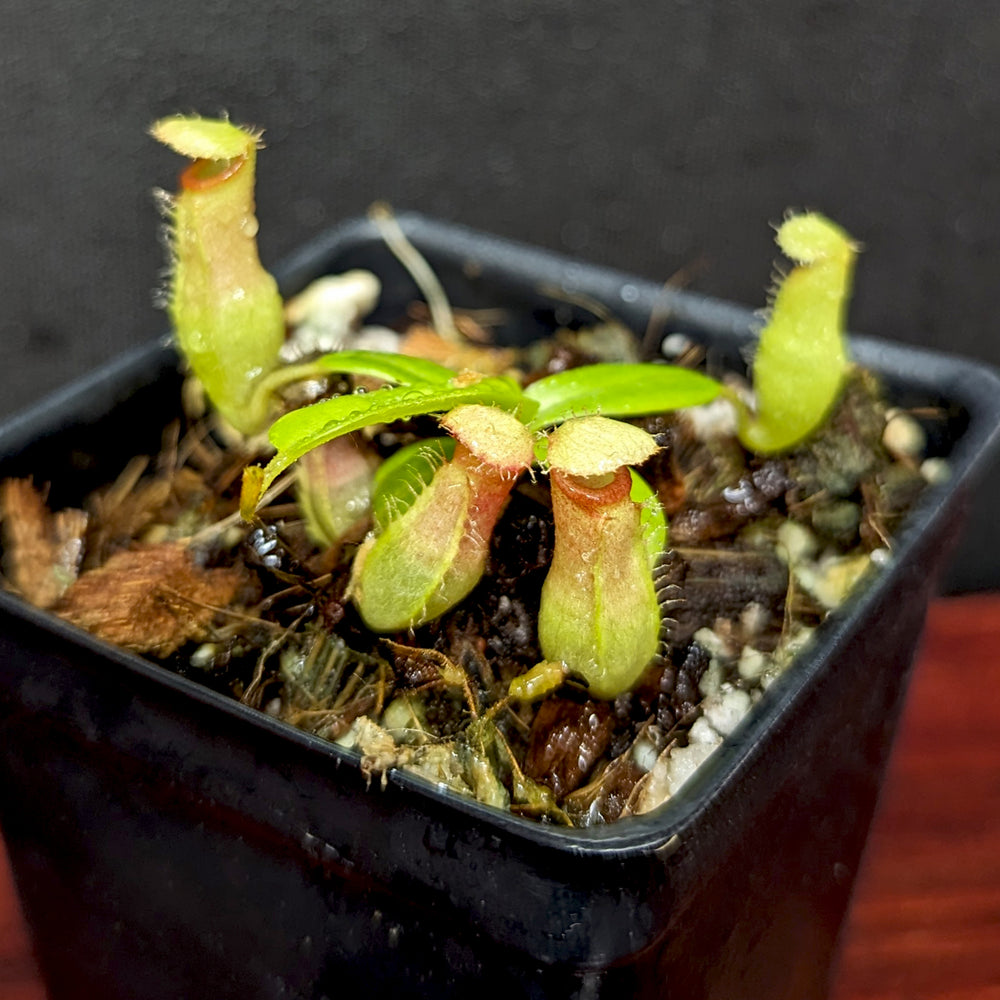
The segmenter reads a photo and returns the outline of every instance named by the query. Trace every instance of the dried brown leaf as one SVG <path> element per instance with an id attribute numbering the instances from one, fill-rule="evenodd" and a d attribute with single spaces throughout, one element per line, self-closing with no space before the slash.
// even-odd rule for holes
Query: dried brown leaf
<path id="1" fill-rule="evenodd" d="M 20 480 L 10 479 L 0 484 L 0 516 L 3 522 L 4 569 L 13 588 L 34 605 L 47 609 L 56 604 L 76 578 L 83 552 L 83 536 L 87 526 L 87 515 L 81 510 L 69 509 L 53 514 L 49 511 L 43 496 L 34 486 L 30 479 Z"/>
<path id="2" fill-rule="evenodd" d="M 207 569 L 197 566 L 189 550 L 180 544 L 167 543 L 137 547 L 116 553 L 101 567 L 85 572 L 68 592 L 59 613 L 69 621 L 86 629 L 101 638 L 136 652 L 168 656 L 188 640 L 204 640 L 210 636 L 210 626 L 217 611 L 232 603 L 244 581 L 243 573 L 236 569 Z"/>
<path id="3" fill-rule="evenodd" d="M 463 687 L 466 681 L 465 673 L 444 654 L 434 649 L 408 646 L 385 638 L 384 643 L 394 653 L 396 669 L 403 687 L 414 687 L 441 682 L 453 687 Z"/>
<path id="4" fill-rule="evenodd" d="M 581 704 L 564 698 L 553 697 L 541 703 L 533 723 L 523 769 L 527 776 L 545 784 L 561 797 L 579 786 L 608 748 L 616 724 L 610 703 L 590 700 Z"/>
<path id="5" fill-rule="evenodd" d="M 137 538 L 142 531 L 155 520 L 159 512 L 170 496 L 171 484 L 167 478 L 156 478 L 143 483 L 141 478 L 148 464 L 148 458 L 138 457 L 132 460 L 110 486 L 91 495 L 88 505 L 92 518 L 91 535 L 88 541 L 87 566 L 91 568 L 102 564 L 113 549 L 122 547 Z"/>
<path id="6" fill-rule="evenodd" d="M 487 375 L 497 375 L 506 373 L 516 365 L 517 355 L 512 349 L 452 343 L 444 339 L 431 327 L 415 324 L 409 328 L 400 345 L 401 353 L 434 361 L 457 371 L 468 369 Z"/>

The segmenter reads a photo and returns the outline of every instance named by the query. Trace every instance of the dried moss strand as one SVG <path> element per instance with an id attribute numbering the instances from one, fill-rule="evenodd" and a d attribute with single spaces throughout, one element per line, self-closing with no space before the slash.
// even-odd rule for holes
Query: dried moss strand
<path id="1" fill-rule="evenodd" d="M 384 202 L 377 202 L 370 207 L 368 214 L 388 247 L 412 277 L 427 302 L 436 332 L 445 340 L 454 344 L 463 344 L 464 340 L 456 324 L 450 303 L 441 283 L 426 260 L 404 234 L 389 206 Z"/>

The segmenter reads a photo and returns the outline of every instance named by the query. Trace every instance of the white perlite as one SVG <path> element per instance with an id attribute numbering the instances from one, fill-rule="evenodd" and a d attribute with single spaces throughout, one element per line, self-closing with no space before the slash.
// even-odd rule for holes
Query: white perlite
<path id="1" fill-rule="evenodd" d="M 781 675 L 809 641 L 813 629 L 799 628 L 786 635 L 774 653 L 766 653 L 749 645 L 738 647 L 729 635 L 721 635 L 713 629 L 704 628 L 697 631 L 694 638 L 712 657 L 698 684 L 703 698 L 700 715 L 687 734 L 687 745 L 669 744 L 653 761 L 654 749 L 648 740 L 637 741 L 633 749 L 633 761 L 647 772 L 637 786 L 636 796 L 629 811 L 638 814 L 651 811 L 673 796 L 737 726 L 761 697 L 763 691 Z"/>
<path id="2" fill-rule="evenodd" d="M 729 684 L 723 684 L 718 694 L 706 699 L 702 707 L 703 715 L 701 721 L 705 721 L 721 736 L 728 736 L 751 707 L 751 696 L 744 690 L 736 688 Z"/>
<path id="3" fill-rule="evenodd" d="M 700 741 L 693 740 L 686 746 L 669 748 L 661 753 L 651 771 L 642 780 L 642 787 L 633 811 L 638 814 L 649 812 L 674 795 L 723 740 L 709 728 L 700 730 L 700 735 L 711 733 L 713 737 Z M 698 720 L 692 728 L 691 737 L 695 735 L 695 729 L 702 720 Z"/>
<path id="4" fill-rule="evenodd" d="M 753 705 L 749 693 L 724 682 L 716 693 L 705 699 L 702 716 L 694 722 L 688 735 L 689 743 L 685 746 L 670 746 L 661 753 L 650 771 L 642 781 L 642 787 L 633 810 L 637 815 L 650 811 L 674 795 L 736 727 Z"/>
<path id="5" fill-rule="evenodd" d="M 343 274 L 326 276 L 316 280 L 285 305 L 286 320 L 294 332 L 281 348 L 282 361 L 292 363 L 317 353 L 321 354 L 343 349 L 348 346 L 360 347 L 351 340 L 361 319 L 370 313 L 378 302 L 381 291 L 381 283 L 375 275 L 367 271 L 353 270 Z"/>

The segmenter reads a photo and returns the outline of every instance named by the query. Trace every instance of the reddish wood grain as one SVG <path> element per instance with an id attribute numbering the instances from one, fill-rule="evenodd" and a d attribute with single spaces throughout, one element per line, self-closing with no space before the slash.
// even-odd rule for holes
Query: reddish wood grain
<path id="1" fill-rule="evenodd" d="M 923 649 L 890 768 L 888 780 L 852 908 L 834 1000 L 1000 1000 L 1000 598 L 979 596 L 939 601 L 932 605 Z"/>
<path id="2" fill-rule="evenodd" d="M 0 842 L 0 999 L 5 1000 L 45 1000 L 46 996 L 31 949 L 30 943 L 15 894 L 6 852 Z"/>
<path id="3" fill-rule="evenodd" d="M 1000 595 L 941 600 L 932 605 L 923 653 L 916 671 L 886 789 L 856 893 L 832 1000 L 1000 1000 Z M 45 996 L 13 889 L 5 854 L 0 850 L 0 1000 L 43 1000 Z"/>

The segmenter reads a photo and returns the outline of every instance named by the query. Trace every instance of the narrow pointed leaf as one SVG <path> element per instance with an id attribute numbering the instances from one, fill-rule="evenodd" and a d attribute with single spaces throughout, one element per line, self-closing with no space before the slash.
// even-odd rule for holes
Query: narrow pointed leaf
<path id="1" fill-rule="evenodd" d="M 444 412 L 464 403 L 481 403 L 515 411 L 523 398 L 520 388 L 513 380 L 505 377 L 489 377 L 465 384 L 418 384 L 383 389 L 370 393 L 334 397 L 288 413 L 274 423 L 269 432 L 269 439 L 278 451 L 254 485 L 258 499 L 276 478 L 295 461 L 311 449 L 344 434 L 375 424 L 392 422 L 425 414 Z"/>
<path id="2" fill-rule="evenodd" d="M 600 415 L 611 417 L 639 416 L 707 403 L 714 399 L 722 389 L 717 382 L 704 374 L 676 366 L 653 364 L 628 364 L 602 363 L 568 370 L 545 377 L 526 387 L 523 394 L 538 404 L 538 410 L 527 426 L 534 430 L 579 416 Z"/>
<path id="3" fill-rule="evenodd" d="M 413 384 L 420 383 L 443 384 L 456 376 L 455 371 L 426 359 L 399 354 L 360 350 L 345 350 L 324 355 L 314 362 L 316 366 L 332 373 L 339 373 L 368 376 L 399 384 Z"/>

